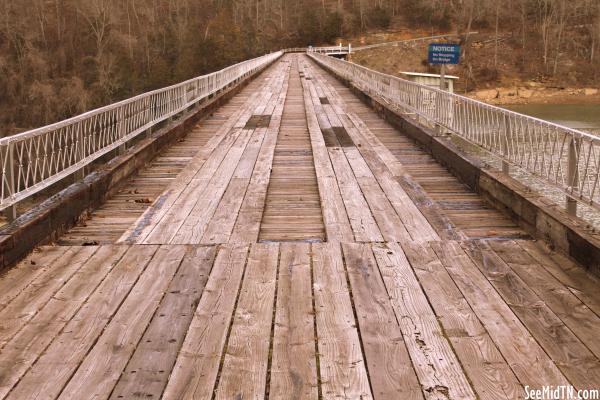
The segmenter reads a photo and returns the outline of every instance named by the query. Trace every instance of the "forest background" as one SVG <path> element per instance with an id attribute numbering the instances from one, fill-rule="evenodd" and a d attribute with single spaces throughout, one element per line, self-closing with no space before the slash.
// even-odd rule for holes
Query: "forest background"
<path id="1" fill-rule="evenodd" d="M 462 66 L 472 84 L 472 90 L 501 78 L 503 60 L 508 60 L 512 73 L 551 81 L 558 85 L 597 85 L 600 78 L 600 0 L 248 0 L 0 0 L 0 137 L 57 121 L 150 90 L 162 87 L 222 68 L 233 63 L 287 47 L 354 42 L 370 42 L 380 32 L 400 32 L 405 36 L 419 36 L 449 32 L 462 34 L 466 51 L 471 44 L 467 33 L 475 30 L 486 34 L 492 43 L 491 52 L 467 54 Z"/>

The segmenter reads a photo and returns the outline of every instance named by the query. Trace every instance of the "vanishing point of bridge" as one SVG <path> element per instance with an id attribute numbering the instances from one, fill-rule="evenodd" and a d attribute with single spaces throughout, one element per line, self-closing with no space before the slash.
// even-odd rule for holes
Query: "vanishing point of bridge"
<path id="1" fill-rule="evenodd" d="M 284 54 L 219 108 L 190 128 L 188 133 L 144 166 L 82 222 L 54 240 L 54 245 L 39 247 L 0 278 L 0 399 L 37 399 L 510 399 L 523 398 L 525 386 L 568 385 L 583 389 L 600 387 L 600 290 L 598 279 L 570 258 L 537 241 L 507 215 L 448 172 L 427 151 L 381 117 L 306 54 Z"/>

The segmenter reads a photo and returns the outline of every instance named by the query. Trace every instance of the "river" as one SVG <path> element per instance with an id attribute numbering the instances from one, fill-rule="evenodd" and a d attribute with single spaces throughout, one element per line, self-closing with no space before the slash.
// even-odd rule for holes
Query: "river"
<path id="1" fill-rule="evenodd" d="M 538 118 L 576 129 L 595 133 L 600 135 L 600 104 L 529 104 L 527 105 L 517 105 L 505 106 L 507 109 Z"/>

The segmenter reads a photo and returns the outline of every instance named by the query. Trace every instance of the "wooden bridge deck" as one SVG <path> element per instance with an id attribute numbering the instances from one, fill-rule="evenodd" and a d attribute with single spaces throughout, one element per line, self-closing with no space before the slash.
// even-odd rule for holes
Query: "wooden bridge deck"
<path id="1" fill-rule="evenodd" d="M 524 386 L 571 385 L 580 388 L 600 388 L 600 282 L 571 260 L 528 238 L 513 222 L 458 182 L 424 152 L 380 119 L 304 55 L 286 55 L 227 104 L 132 179 L 132 184 L 53 246 L 42 247 L 0 277 L 0 399 L 260 399 L 524 399 Z"/>

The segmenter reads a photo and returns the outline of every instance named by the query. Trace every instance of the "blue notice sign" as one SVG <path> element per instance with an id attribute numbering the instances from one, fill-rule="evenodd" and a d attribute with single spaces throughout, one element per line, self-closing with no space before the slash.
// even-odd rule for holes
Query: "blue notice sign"
<path id="1" fill-rule="evenodd" d="M 458 64 L 460 55 L 460 44 L 444 43 L 430 43 L 428 49 L 428 62 L 431 64 Z"/>

